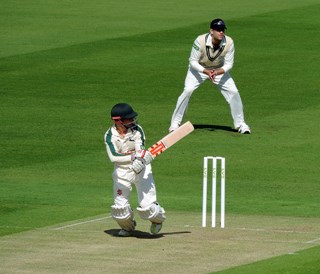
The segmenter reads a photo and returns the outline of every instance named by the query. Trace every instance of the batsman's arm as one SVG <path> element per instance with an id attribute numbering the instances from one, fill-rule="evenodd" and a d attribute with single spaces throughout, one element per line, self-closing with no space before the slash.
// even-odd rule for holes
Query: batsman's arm
<path id="1" fill-rule="evenodd" d="M 131 163 L 131 155 L 129 154 L 122 154 L 116 153 L 109 148 L 111 147 L 106 146 L 107 152 L 108 155 L 111 162 L 113 163 L 122 164 L 126 164 Z"/>
<path id="2" fill-rule="evenodd" d="M 127 164 L 131 162 L 131 155 L 127 153 L 119 153 L 118 149 L 116 145 L 112 136 L 112 132 L 110 128 L 106 133 L 104 137 L 104 140 L 106 148 L 107 153 L 109 158 L 112 163 L 125 164 Z"/>

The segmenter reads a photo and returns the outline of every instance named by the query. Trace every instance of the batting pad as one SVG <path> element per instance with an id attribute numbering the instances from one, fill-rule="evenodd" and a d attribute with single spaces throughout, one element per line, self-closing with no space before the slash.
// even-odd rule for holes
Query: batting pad
<path id="1" fill-rule="evenodd" d="M 165 215 L 165 210 L 157 203 L 153 203 L 148 207 L 144 208 L 138 207 L 137 209 L 139 216 L 143 219 L 149 220 L 152 222 L 156 223 L 160 223 L 164 222 L 166 218 Z"/>
<path id="2" fill-rule="evenodd" d="M 113 205 L 114 206 L 111 206 L 112 211 L 112 215 L 113 219 L 115 219 L 121 228 L 127 231 L 133 231 L 135 228 L 133 216 L 134 216 L 133 212 L 130 206 L 131 205 L 124 206 L 126 207 L 121 207 Z"/>

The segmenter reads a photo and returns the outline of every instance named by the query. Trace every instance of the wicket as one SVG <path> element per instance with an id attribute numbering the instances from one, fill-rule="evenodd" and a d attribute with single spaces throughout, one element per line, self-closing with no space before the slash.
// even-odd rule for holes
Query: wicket
<path id="1" fill-rule="evenodd" d="M 220 209 L 221 212 L 220 217 L 221 228 L 225 228 L 225 171 L 226 173 L 225 164 L 225 157 L 218 157 L 208 156 L 204 158 L 203 169 L 203 193 L 202 216 L 202 227 L 206 227 L 207 209 L 207 199 L 208 185 L 207 187 L 208 181 L 208 164 L 212 159 L 212 213 L 211 211 L 212 219 L 212 227 L 216 227 L 216 203 L 217 173 L 217 161 L 221 161 L 221 174 L 220 178 L 221 182 L 221 196 L 220 200 L 221 204 Z"/>

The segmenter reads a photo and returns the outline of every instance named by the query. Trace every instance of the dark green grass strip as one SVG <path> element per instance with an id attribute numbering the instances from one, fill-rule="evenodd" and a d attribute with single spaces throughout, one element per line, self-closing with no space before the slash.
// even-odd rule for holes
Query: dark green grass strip
<path id="1" fill-rule="evenodd" d="M 230 274 L 257 274 L 255 273 L 267 274 L 271 273 L 276 274 L 316 274 L 320 272 L 320 245 L 306 250 L 299 251 L 294 253 L 281 256 L 266 260 L 260 261 L 259 262 L 230 269 L 223 271 L 215 272 L 213 273 Z"/>

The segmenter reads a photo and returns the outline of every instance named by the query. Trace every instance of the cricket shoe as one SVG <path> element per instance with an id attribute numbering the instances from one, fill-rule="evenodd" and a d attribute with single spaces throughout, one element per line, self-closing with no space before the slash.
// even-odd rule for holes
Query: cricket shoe
<path id="1" fill-rule="evenodd" d="M 244 134 L 251 134 L 251 132 L 250 128 L 247 124 L 243 123 L 242 123 L 240 127 L 237 129 L 239 133 Z"/>
<path id="2" fill-rule="evenodd" d="M 118 236 L 121 237 L 128 237 L 132 235 L 132 231 L 129 231 L 122 229 L 118 232 Z"/>
<path id="3" fill-rule="evenodd" d="M 152 223 L 150 228 L 151 234 L 155 235 L 159 233 L 162 227 L 162 223 Z"/>

